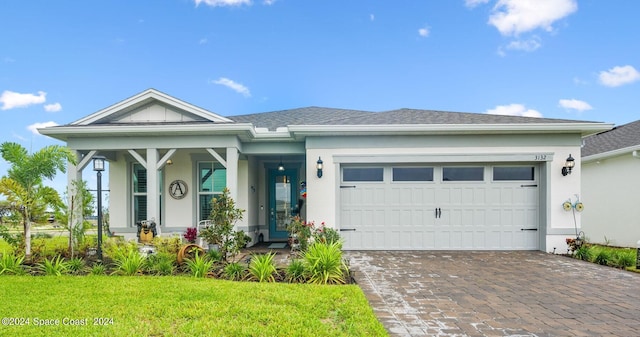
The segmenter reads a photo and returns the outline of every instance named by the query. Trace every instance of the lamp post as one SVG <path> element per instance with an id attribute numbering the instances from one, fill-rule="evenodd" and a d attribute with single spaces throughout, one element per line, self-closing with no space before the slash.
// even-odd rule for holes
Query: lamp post
<path id="1" fill-rule="evenodd" d="M 102 244 L 102 187 L 101 185 L 102 173 L 105 169 L 105 156 L 93 156 L 93 170 L 97 172 L 97 224 L 98 228 L 97 251 L 97 255 L 100 262 L 103 259 L 101 246 Z"/>

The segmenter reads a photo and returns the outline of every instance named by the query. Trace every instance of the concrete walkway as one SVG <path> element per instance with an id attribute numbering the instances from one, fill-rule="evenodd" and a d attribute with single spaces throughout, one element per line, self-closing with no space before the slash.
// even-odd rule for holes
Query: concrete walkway
<path id="1" fill-rule="evenodd" d="M 362 252 L 352 251 L 344 253 L 355 273 L 355 278 L 365 293 L 377 316 L 392 336 L 640 336 L 640 274 L 633 273 L 580 261 L 566 257 L 539 252 L 415 251 L 370 251 Z"/>

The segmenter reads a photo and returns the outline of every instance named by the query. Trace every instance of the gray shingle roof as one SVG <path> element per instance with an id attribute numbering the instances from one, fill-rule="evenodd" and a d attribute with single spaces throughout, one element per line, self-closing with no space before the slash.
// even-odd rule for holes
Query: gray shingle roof
<path id="1" fill-rule="evenodd" d="M 565 123 L 586 122 L 573 120 L 540 118 L 483 114 L 484 113 L 469 113 L 411 109 L 402 109 L 380 112 L 371 112 L 356 110 L 327 108 L 321 107 L 308 107 L 303 108 L 235 116 L 227 116 L 231 121 L 251 123 L 255 126 L 274 130 L 278 127 L 284 127 L 290 125 L 375 125 L 424 124 L 509 124 L 532 123 Z"/>
<path id="2" fill-rule="evenodd" d="M 616 127 L 608 131 L 593 135 L 584 138 L 584 146 L 582 149 L 582 156 L 584 157 L 620 149 L 640 145 L 640 120 L 633 122 Z"/>

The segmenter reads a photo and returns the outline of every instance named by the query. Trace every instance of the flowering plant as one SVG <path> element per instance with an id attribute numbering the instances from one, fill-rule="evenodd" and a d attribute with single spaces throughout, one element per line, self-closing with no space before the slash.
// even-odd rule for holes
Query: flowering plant
<path id="1" fill-rule="evenodd" d="M 298 249 L 305 252 L 309 245 L 315 242 L 327 243 L 329 244 L 340 241 L 339 233 L 334 228 L 327 228 L 324 221 L 318 226 L 316 226 L 314 221 L 305 222 L 299 216 L 295 216 L 287 227 L 290 234 L 290 246 L 294 249 Z"/>
<path id="2" fill-rule="evenodd" d="M 195 243 L 197 236 L 197 228 L 193 227 L 189 227 L 183 235 L 184 238 L 190 243 Z"/>

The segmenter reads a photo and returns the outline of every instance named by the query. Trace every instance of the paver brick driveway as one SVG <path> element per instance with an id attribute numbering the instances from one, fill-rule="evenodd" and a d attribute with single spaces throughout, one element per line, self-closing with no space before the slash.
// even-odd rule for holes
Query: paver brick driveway
<path id="1" fill-rule="evenodd" d="M 345 253 L 355 273 L 356 280 L 364 291 L 378 318 L 392 336 L 640 336 L 640 274 L 597 265 L 561 256 L 541 252 L 427 251 L 352 251 Z"/>

